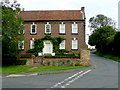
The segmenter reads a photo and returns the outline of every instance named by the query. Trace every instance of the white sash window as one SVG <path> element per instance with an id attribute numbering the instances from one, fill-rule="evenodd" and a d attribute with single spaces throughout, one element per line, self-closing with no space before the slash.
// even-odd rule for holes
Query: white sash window
<path id="1" fill-rule="evenodd" d="M 30 40 L 30 49 L 33 49 L 34 47 L 34 40 Z"/>
<path id="2" fill-rule="evenodd" d="M 60 24 L 60 33 L 65 33 L 65 24 Z"/>
<path id="3" fill-rule="evenodd" d="M 78 40 L 72 40 L 72 49 L 78 49 Z"/>
<path id="4" fill-rule="evenodd" d="M 37 32 L 37 25 L 33 23 L 31 26 L 31 30 L 30 33 L 32 34 L 36 34 Z"/>
<path id="5" fill-rule="evenodd" d="M 72 33 L 78 33 L 78 24 L 72 24 Z"/>
<path id="6" fill-rule="evenodd" d="M 24 48 L 24 40 L 20 41 L 18 41 L 18 49 L 22 50 L 21 49 L 23 50 Z"/>
<path id="7" fill-rule="evenodd" d="M 45 24 L 45 33 L 49 33 L 47 34 L 51 33 L 51 25 L 49 24 Z"/>
<path id="8" fill-rule="evenodd" d="M 65 49 L 65 40 L 63 40 L 60 44 L 59 50 L 60 49 Z"/>

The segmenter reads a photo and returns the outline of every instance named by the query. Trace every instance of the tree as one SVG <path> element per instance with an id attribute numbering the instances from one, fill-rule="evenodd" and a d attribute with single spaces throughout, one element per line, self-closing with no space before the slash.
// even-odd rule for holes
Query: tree
<path id="1" fill-rule="evenodd" d="M 115 29 L 114 29 L 110 26 L 104 26 L 104 27 L 97 29 L 94 31 L 93 30 L 93 34 L 89 37 L 89 42 L 88 43 L 92 46 L 96 46 L 97 50 L 98 51 L 104 53 L 111 52 L 113 47 L 113 43 L 114 37 L 116 33 Z"/>
<path id="2" fill-rule="evenodd" d="M 110 26 L 114 28 L 115 28 L 115 23 L 116 25 L 115 21 L 114 21 L 110 18 L 108 18 L 108 17 L 101 14 L 99 14 L 95 17 L 91 17 L 89 20 L 89 26 L 91 29 L 92 30 L 93 30 L 104 27 L 105 26 Z"/>
<path id="3" fill-rule="evenodd" d="M 7 0 L 3 0 L 3 2 L 1 2 L 2 12 L 1 10 L 2 16 L 2 22 L 1 20 L 2 26 L 2 54 L 3 58 L 6 57 L 15 57 L 18 52 L 19 52 L 18 47 L 18 40 L 20 40 L 20 41 L 24 39 L 23 33 L 22 32 L 24 27 L 23 25 L 23 21 L 20 17 L 19 14 L 20 10 L 19 7 L 19 3 L 18 5 L 16 1 L 15 1 L 12 3 L 11 3 Z"/>
<path id="4" fill-rule="evenodd" d="M 114 38 L 114 54 L 118 56 L 120 56 L 120 32 L 117 32 L 117 33 Z"/>

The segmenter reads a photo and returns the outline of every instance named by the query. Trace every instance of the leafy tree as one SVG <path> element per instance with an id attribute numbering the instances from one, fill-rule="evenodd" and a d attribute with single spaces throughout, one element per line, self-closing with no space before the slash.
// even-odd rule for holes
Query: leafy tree
<path id="1" fill-rule="evenodd" d="M 110 18 L 108 18 L 108 17 L 101 14 L 99 14 L 95 17 L 91 17 L 89 20 L 89 28 L 90 26 L 91 30 L 93 30 L 106 26 L 113 26 L 111 27 L 115 28 L 115 23 L 116 25 L 115 21 L 114 21 Z"/>
<path id="2" fill-rule="evenodd" d="M 117 32 L 117 33 L 114 38 L 114 54 L 118 56 L 120 56 L 120 32 Z"/>
<path id="3" fill-rule="evenodd" d="M 19 3 L 18 5 L 16 1 L 15 0 L 12 4 L 7 0 L 3 0 L 3 2 L 1 2 L 2 12 L 1 10 L 2 16 L 2 22 L 1 20 L 2 26 L 2 53 L 3 57 L 15 57 L 18 52 L 19 52 L 18 47 L 18 40 L 20 40 L 20 41 L 24 39 L 23 33 L 19 33 L 17 32 L 22 32 L 23 28 L 24 28 L 23 24 L 23 20 L 19 17 L 20 8 L 19 10 Z"/>
<path id="4" fill-rule="evenodd" d="M 116 33 L 115 29 L 114 29 L 110 26 L 104 26 L 104 27 L 97 29 L 94 31 L 93 30 L 93 34 L 89 37 L 89 44 L 92 46 L 96 46 L 97 50 L 98 51 L 104 53 L 111 52 L 113 47 L 113 43 L 114 37 Z"/>

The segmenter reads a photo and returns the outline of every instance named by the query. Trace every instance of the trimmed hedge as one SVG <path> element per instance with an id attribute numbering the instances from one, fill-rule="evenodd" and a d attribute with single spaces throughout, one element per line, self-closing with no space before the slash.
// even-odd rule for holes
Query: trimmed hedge
<path id="1" fill-rule="evenodd" d="M 15 59 L 11 60 L 13 59 L 9 60 L 3 59 L 2 64 L 3 65 L 26 65 L 27 60 L 16 60 Z"/>
<path id="2" fill-rule="evenodd" d="M 58 54 L 54 56 L 45 56 L 45 58 L 80 58 L 80 54 L 75 54 L 77 55 L 71 54 Z"/>

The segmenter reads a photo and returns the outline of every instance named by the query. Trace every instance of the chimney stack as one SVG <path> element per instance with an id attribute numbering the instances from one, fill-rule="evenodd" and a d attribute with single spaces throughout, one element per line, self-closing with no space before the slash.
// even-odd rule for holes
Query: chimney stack
<path id="1" fill-rule="evenodd" d="M 81 7 L 81 9 L 84 13 L 85 8 L 86 7 Z"/>

